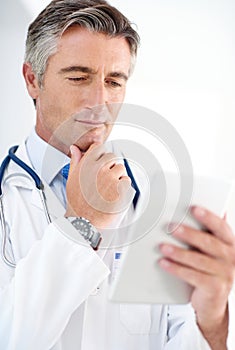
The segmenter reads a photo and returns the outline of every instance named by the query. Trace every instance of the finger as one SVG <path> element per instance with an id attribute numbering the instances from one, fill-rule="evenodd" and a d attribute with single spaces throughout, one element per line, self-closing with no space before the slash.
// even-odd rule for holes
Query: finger
<path id="1" fill-rule="evenodd" d="M 78 147 L 74 145 L 71 145 L 70 148 L 71 157 L 70 166 L 70 170 L 73 170 L 74 168 L 79 162 L 82 157 L 83 154 L 82 153 Z"/>
<path id="2" fill-rule="evenodd" d="M 160 266 L 169 273 L 177 277 L 186 282 L 195 288 L 199 288 L 210 295 L 212 293 L 218 298 L 221 293 L 223 293 L 223 299 L 224 297 L 224 293 L 228 294 L 231 289 L 233 285 L 234 279 L 234 275 L 230 272 L 225 278 L 224 276 L 212 275 L 193 269 L 189 267 L 186 267 L 175 262 L 165 258 L 161 258 L 158 262 Z"/>
<path id="3" fill-rule="evenodd" d="M 132 188 L 131 184 L 131 180 L 129 176 L 125 175 L 123 176 L 121 176 L 119 180 L 120 180 L 119 183 L 119 184 L 123 184 L 123 186 L 131 187 Z M 134 192 L 135 192 L 135 191 L 133 188 Z"/>
<path id="4" fill-rule="evenodd" d="M 218 259 L 228 260 L 230 256 L 230 252 L 231 246 L 220 240 L 212 234 L 208 233 L 189 227 L 185 225 L 181 225 L 176 228 L 173 232 L 173 236 L 190 246 L 199 250 L 213 257 L 220 258 Z"/>
<path id="5" fill-rule="evenodd" d="M 122 176 L 127 176 L 125 167 L 121 164 L 114 164 L 115 160 L 112 155 L 108 155 L 108 158 L 111 160 L 104 164 L 101 163 L 98 168 L 97 171 L 97 175 L 98 173 L 100 177 L 104 179 L 108 177 L 106 176 L 110 177 L 110 180 L 117 180 L 121 179 Z"/>
<path id="6" fill-rule="evenodd" d="M 118 198 L 113 204 L 109 213 L 121 213 L 127 210 L 130 206 L 132 202 L 134 196 L 134 192 L 135 192 L 131 185 L 131 181 L 129 177 L 125 175 L 122 179 L 117 182 L 117 186 Z"/>
<path id="7" fill-rule="evenodd" d="M 115 154 L 111 153 L 105 153 L 101 155 L 98 160 L 100 164 L 100 166 L 105 168 L 106 169 L 111 169 L 119 160 L 117 156 Z"/>
<path id="8" fill-rule="evenodd" d="M 188 283 L 192 286 L 194 287 L 198 287 L 199 286 L 205 290 L 207 289 L 210 293 L 213 288 L 213 285 L 218 287 L 218 279 L 214 277 L 216 276 L 209 275 L 200 271 L 194 270 L 193 269 L 179 264 L 164 258 L 161 258 L 158 262 L 160 267 L 161 267 L 169 273 L 175 276 Z"/>
<path id="9" fill-rule="evenodd" d="M 121 164 L 116 164 L 109 170 L 114 174 L 115 178 L 122 180 L 120 179 L 124 179 L 122 178 L 126 177 L 129 179 L 130 179 L 127 175 L 125 167 Z M 131 183 L 131 180 L 130 181 Z"/>
<path id="10" fill-rule="evenodd" d="M 92 144 L 91 144 L 87 151 L 86 151 L 84 155 L 84 159 L 86 159 L 88 157 L 93 160 L 95 161 L 99 160 L 99 159 L 105 152 L 105 148 L 104 144 L 102 144 L 97 142 Z"/>
<path id="11" fill-rule="evenodd" d="M 225 275 L 224 270 L 225 272 L 225 263 L 221 264 L 221 261 L 215 259 L 208 256 L 197 251 L 193 251 L 190 249 L 184 249 L 173 245 L 165 244 L 161 244 L 159 248 L 164 257 L 169 258 L 170 260 L 185 266 L 186 267 L 190 267 L 194 269 L 208 274 L 224 276 Z"/>
<path id="12" fill-rule="evenodd" d="M 218 216 L 206 209 L 201 207 L 196 206 L 192 206 L 191 211 L 192 215 L 204 226 L 210 231 L 223 241 L 228 244 L 234 244 L 234 239 L 235 239 L 231 229 L 225 220 L 224 220 Z"/>
<path id="13" fill-rule="evenodd" d="M 119 193 L 121 197 L 125 197 L 127 203 L 131 203 L 134 197 L 135 193 L 135 191 L 131 185 L 131 179 L 127 176 L 122 176 L 119 181 L 118 184 L 118 193 Z"/>

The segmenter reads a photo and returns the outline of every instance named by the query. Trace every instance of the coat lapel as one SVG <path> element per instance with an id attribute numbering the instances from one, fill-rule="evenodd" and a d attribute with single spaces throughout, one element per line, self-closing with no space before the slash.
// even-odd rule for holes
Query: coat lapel
<path id="1" fill-rule="evenodd" d="M 34 181 L 22 168 L 18 166 L 15 162 L 11 161 L 6 172 L 4 179 L 4 181 L 11 181 L 11 185 L 17 187 L 22 188 L 28 190 L 32 192 L 31 201 L 32 205 L 40 210 L 44 213 L 44 209 L 39 191 L 36 187 Z M 49 213 L 53 222 L 56 218 L 60 216 L 64 216 L 65 210 L 63 206 L 58 199 L 55 194 L 46 182 L 41 178 L 44 186 L 45 198 Z M 29 166 L 32 167 L 26 151 L 25 143 L 21 144 L 16 153 L 17 157 L 18 157 Z"/>

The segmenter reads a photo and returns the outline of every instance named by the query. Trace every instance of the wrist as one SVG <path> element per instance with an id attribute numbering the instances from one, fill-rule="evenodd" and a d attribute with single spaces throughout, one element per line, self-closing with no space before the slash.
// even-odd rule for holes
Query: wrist
<path id="1" fill-rule="evenodd" d="M 96 228 L 96 227 L 91 224 L 90 221 L 82 217 L 67 217 L 65 216 L 68 221 L 75 227 L 78 232 L 91 246 L 94 250 L 98 250 L 98 248 L 102 238 L 100 233 Z"/>
<path id="2" fill-rule="evenodd" d="M 64 215 L 65 218 L 72 217 L 77 217 L 78 216 L 72 208 L 68 207 L 67 206 L 66 211 Z"/>
<path id="3" fill-rule="evenodd" d="M 196 312 L 196 315 L 197 323 L 199 326 L 199 327 L 204 329 L 207 330 L 219 327 L 222 324 L 228 319 L 228 304 L 224 304 L 226 305 L 220 310 L 215 310 L 215 307 L 214 310 L 211 312 L 203 312 L 202 315 Z"/>
<path id="4" fill-rule="evenodd" d="M 212 350 L 227 350 L 227 344 L 226 346 L 228 334 L 228 321 L 229 323 L 228 306 L 221 315 L 215 317 L 213 316 L 206 318 L 208 319 L 203 319 L 203 320 L 197 317 L 197 323 L 199 328 L 205 339 L 206 339 L 210 346 Z"/>

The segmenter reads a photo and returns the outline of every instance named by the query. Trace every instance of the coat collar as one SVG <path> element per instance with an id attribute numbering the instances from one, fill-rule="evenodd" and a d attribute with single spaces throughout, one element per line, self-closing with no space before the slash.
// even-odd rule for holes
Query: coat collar
<path id="1" fill-rule="evenodd" d="M 13 161 L 10 161 L 10 162 L 5 172 L 3 180 L 3 184 L 6 183 L 10 182 L 11 185 L 21 187 L 27 189 L 33 189 L 35 186 L 33 179 L 19 166 Z M 15 154 L 19 158 L 30 167 L 32 167 L 32 164 L 31 164 L 27 154 L 27 149 L 26 151 L 25 143 L 22 143 L 18 148 Z"/>
<path id="2" fill-rule="evenodd" d="M 9 184 L 10 186 L 14 186 L 19 188 L 23 188 L 24 190 L 28 190 L 32 192 L 31 201 L 32 205 L 43 211 L 44 209 L 40 195 L 39 191 L 36 187 L 34 181 L 22 168 L 18 166 L 15 162 L 11 161 L 8 167 L 4 176 L 3 183 Z M 64 215 L 65 211 L 64 207 L 44 179 L 42 180 L 44 187 L 45 195 L 50 215 L 52 220 L 60 216 Z M 25 143 L 22 143 L 19 147 L 16 152 L 17 157 L 18 157 L 25 163 L 32 168 L 32 165 L 29 159 L 26 148 Z"/>

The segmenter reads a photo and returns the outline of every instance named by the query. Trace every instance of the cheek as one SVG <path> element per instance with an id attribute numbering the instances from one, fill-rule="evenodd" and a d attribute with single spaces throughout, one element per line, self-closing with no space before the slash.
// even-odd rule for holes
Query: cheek
<path id="1" fill-rule="evenodd" d="M 123 99 L 121 100 L 119 100 L 110 104 L 108 104 L 108 109 L 110 117 L 112 123 L 115 123 L 118 117 L 118 115 L 123 103 Z"/>
<path id="2" fill-rule="evenodd" d="M 110 134 L 113 128 L 113 126 L 114 125 L 111 124 L 107 125 L 105 136 L 105 139 L 107 139 L 107 138 Z"/>
<path id="3" fill-rule="evenodd" d="M 123 102 L 125 97 L 126 89 L 126 87 L 123 87 L 120 91 L 114 92 L 113 93 L 110 100 L 111 100 L 111 103 L 119 103 L 119 104 Z"/>
<path id="4" fill-rule="evenodd" d="M 63 121 L 67 120 L 69 117 L 73 112 L 73 105 L 72 100 L 70 95 L 68 94 L 57 93 L 56 90 L 54 92 L 45 90 L 41 95 L 38 102 L 39 102 L 39 107 L 42 118 L 50 124 L 56 126 L 60 125 Z"/>
<path id="5" fill-rule="evenodd" d="M 39 104 L 40 111 L 40 115 L 41 117 L 44 121 L 45 122 L 51 125 L 57 124 L 61 119 L 61 111 L 62 113 L 60 106 L 58 106 L 58 103 L 53 103 L 53 100 L 45 101 L 46 100 L 41 100 Z"/>

